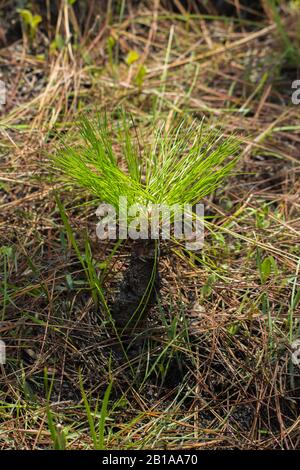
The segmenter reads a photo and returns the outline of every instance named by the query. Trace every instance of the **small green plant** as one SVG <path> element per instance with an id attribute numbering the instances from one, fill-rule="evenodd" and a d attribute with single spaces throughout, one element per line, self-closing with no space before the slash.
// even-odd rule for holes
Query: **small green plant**
<path id="1" fill-rule="evenodd" d="M 79 128 L 80 135 L 84 142 L 75 147 L 66 144 L 54 157 L 55 165 L 62 170 L 70 181 L 78 186 L 86 189 L 103 201 L 117 208 L 120 196 L 127 196 L 128 205 L 138 202 L 142 204 L 152 203 L 174 205 L 195 204 L 218 187 L 230 172 L 235 164 L 239 145 L 237 138 L 230 136 L 225 138 L 219 129 L 206 130 L 202 122 L 200 125 L 194 122 L 188 126 L 184 120 L 171 130 L 167 130 L 164 125 L 153 131 L 154 137 L 153 142 L 145 146 L 142 155 L 138 143 L 133 142 L 126 116 L 122 115 L 122 126 L 114 130 L 109 125 L 106 117 L 93 121 L 83 118 Z M 118 158 L 114 150 L 113 141 L 121 143 L 122 149 L 122 157 Z"/>
<path id="2" fill-rule="evenodd" d="M 38 29 L 38 25 L 42 22 L 42 17 L 39 15 L 33 15 L 30 10 L 26 9 L 18 9 L 18 13 L 20 14 L 25 30 L 28 36 L 30 41 L 34 40 Z"/>
<path id="3" fill-rule="evenodd" d="M 164 124 L 154 131 L 152 141 L 141 146 L 139 139 L 133 139 L 127 116 L 122 112 L 116 128 L 109 126 L 107 118 L 99 116 L 95 122 L 83 117 L 78 131 L 83 141 L 75 146 L 65 145 L 54 157 L 55 165 L 63 171 L 69 181 L 87 190 L 98 198 L 100 202 L 108 203 L 115 208 L 118 215 L 120 197 L 127 197 L 127 207 L 139 204 L 147 208 L 154 204 L 171 207 L 176 206 L 183 209 L 186 204 L 195 205 L 204 197 L 219 187 L 224 179 L 230 172 L 236 162 L 239 144 L 234 136 L 224 137 L 221 130 L 205 128 L 203 122 L 199 124 L 195 122 L 188 124 L 183 120 L 169 131 Z M 146 240 L 140 240 L 139 255 L 153 260 L 152 267 L 149 272 L 148 283 L 142 296 L 138 299 L 132 312 L 128 313 L 131 322 L 134 317 L 140 319 L 151 298 L 151 293 L 155 284 L 159 250 L 157 240 L 154 246 Z M 115 143 L 122 148 L 121 157 L 116 156 Z M 118 314 L 124 315 L 124 309 L 116 308 Z M 125 284 L 124 291 L 129 288 Z"/>

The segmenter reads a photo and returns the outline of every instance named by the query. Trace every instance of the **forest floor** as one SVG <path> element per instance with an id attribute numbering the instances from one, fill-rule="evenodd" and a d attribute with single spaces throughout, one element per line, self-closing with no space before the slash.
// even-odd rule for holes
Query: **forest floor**
<path id="1" fill-rule="evenodd" d="M 0 78 L 6 86 L 6 103 L 0 106 L 0 336 L 6 347 L 6 365 L 0 365 L 0 447 L 4 449 L 249 449 L 300 448 L 300 369 L 292 358 L 292 344 L 299 336 L 300 194 L 300 106 L 292 102 L 292 82 L 299 77 L 299 5 L 295 2 L 261 2 L 189 1 L 58 2 L 31 1 L 30 13 L 41 16 L 41 23 L 18 9 L 15 1 L 0 0 Z M 145 139 L 151 139 L 151 125 L 164 119 L 169 127 L 179 117 L 221 124 L 229 136 L 233 131 L 241 140 L 241 154 L 234 174 L 203 204 L 215 231 L 206 232 L 204 248 L 193 257 L 178 245 L 162 245 L 159 263 L 160 289 L 143 331 L 138 352 L 125 359 L 115 348 L 116 341 L 95 289 L 98 285 L 108 301 L 115 296 L 130 255 L 130 242 L 115 251 L 113 242 L 98 241 L 95 230 L 97 220 L 92 198 L 81 190 L 64 185 L 49 163 L 48 155 L 55 154 L 59 139 L 74 129 L 80 117 L 106 111 L 112 120 L 120 106 L 130 113 Z"/>

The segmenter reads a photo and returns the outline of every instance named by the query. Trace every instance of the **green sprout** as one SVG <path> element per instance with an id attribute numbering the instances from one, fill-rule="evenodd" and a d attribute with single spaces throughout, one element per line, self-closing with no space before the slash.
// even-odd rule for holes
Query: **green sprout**
<path id="1" fill-rule="evenodd" d="M 199 124 L 195 121 L 189 124 L 184 119 L 170 130 L 163 124 L 151 133 L 151 142 L 141 144 L 136 132 L 134 138 L 131 129 L 134 125 L 123 112 L 117 129 L 108 124 L 107 116 L 99 117 L 95 122 L 83 117 L 78 130 L 83 142 L 75 146 L 65 145 L 54 157 L 55 165 L 63 171 L 68 180 L 79 187 L 86 189 L 98 199 L 114 207 L 118 213 L 120 198 L 126 197 L 128 206 L 138 204 L 148 208 L 153 204 L 182 208 L 188 204 L 192 206 L 220 186 L 224 179 L 231 171 L 237 159 L 239 143 L 234 136 L 225 136 L 221 129 L 205 127 L 203 122 Z M 142 294 L 136 294 L 136 286 L 130 286 L 131 277 L 125 275 L 122 289 L 125 293 L 132 292 L 131 301 L 121 307 L 116 304 L 112 309 L 111 317 L 125 330 L 135 317 L 135 327 L 144 316 L 147 307 L 153 300 L 153 293 L 157 279 L 157 269 L 159 253 L 159 240 L 140 240 L 137 249 L 133 245 L 132 260 L 129 269 L 135 270 L 139 262 L 138 258 L 142 257 L 143 261 L 138 268 L 146 278 L 146 284 Z M 121 146 L 121 157 L 116 152 Z M 145 268 L 149 269 L 145 275 Z M 149 268 L 145 265 L 147 261 Z"/>

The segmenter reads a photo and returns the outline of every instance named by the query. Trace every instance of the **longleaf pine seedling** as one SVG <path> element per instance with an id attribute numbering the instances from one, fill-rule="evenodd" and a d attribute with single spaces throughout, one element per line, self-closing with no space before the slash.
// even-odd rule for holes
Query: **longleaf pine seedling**
<path id="1" fill-rule="evenodd" d="M 83 142 L 73 147 L 67 144 L 54 156 L 55 165 L 63 171 L 68 180 L 80 187 L 85 188 L 102 202 L 109 204 L 118 211 L 119 197 L 126 197 L 128 206 L 135 204 L 156 204 L 182 207 L 187 204 L 194 205 L 221 185 L 225 178 L 231 171 L 237 159 L 239 144 L 234 136 L 225 137 L 221 130 L 215 128 L 211 129 L 195 121 L 190 124 L 183 120 L 169 131 L 164 124 L 150 134 L 152 139 L 149 144 L 141 144 L 136 132 L 132 132 L 134 125 L 125 113 L 121 113 L 117 129 L 110 124 L 106 116 L 100 116 L 95 120 L 83 118 L 78 129 Z M 133 243 L 132 260 L 121 287 L 119 296 L 112 307 L 111 312 L 117 326 L 135 328 L 140 322 L 153 299 L 153 293 L 157 278 L 157 268 L 159 249 L 159 240 L 140 240 Z M 132 278 L 139 279 L 140 285 L 132 282 Z"/>

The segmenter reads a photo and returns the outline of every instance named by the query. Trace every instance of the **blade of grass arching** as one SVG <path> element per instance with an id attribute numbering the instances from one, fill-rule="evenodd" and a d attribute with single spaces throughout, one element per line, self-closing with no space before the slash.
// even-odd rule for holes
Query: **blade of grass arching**
<path id="1" fill-rule="evenodd" d="M 104 440 L 105 426 L 105 422 L 107 415 L 108 404 L 111 391 L 112 387 L 112 381 L 111 381 L 108 386 L 105 392 L 102 403 L 101 408 L 100 415 L 98 432 L 99 436 L 98 443 L 99 441 L 99 450 L 105 450 Z"/>
<path id="2" fill-rule="evenodd" d="M 105 265 L 104 269 L 102 269 L 100 277 L 100 283 L 102 283 L 106 273 L 109 265 L 114 256 L 121 245 L 124 241 L 124 239 L 118 239 L 112 249 L 111 252 L 105 261 Z"/>

